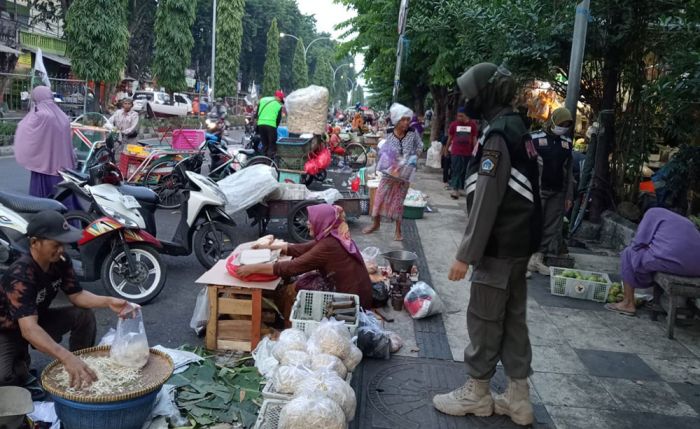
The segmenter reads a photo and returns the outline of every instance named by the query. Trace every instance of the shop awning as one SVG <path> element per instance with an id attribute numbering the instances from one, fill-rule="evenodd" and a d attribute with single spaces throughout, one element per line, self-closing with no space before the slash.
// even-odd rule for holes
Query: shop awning
<path id="1" fill-rule="evenodd" d="M 21 53 L 19 50 L 15 49 L 12 48 L 3 44 L 0 44 L 0 52 L 12 54 L 16 55 L 20 55 Z"/>
<path id="2" fill-rule="evenodd" d="M 71 66 L 71 62 L 70 59 L 62 56 L 52 54 L 44 53 L 43 52 L 43 57 L 45 58 L 53 61 L 66 66 Z"/>

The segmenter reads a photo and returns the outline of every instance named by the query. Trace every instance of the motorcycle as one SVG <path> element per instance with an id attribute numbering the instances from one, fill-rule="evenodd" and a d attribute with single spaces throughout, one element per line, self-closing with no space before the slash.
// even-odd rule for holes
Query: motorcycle
<path id="1" fill-rule="evenodd" d="M 157 250 L 161 245 L 152 235 L 138 228 L 135 222 L 116 213 L 114 217 L 104 216 L 96 219 L 92 218 L 71 216 L 64 205 L 55 200 L 25 196 L 7 192 L 0 192 L 0 255 L 2 268 L 6 268 L 23 253 L 28 252 L 28 240 L 26 236 L 26 228 L 32 216 L 40 211 L 53 210 L 60 212 L 72 224 L 78 223 L 83 230 L 82 236 L 78 243 L 69 247 L 66 252 L 71 258 L 76 274 L 80 280 L 89 281 L 101 280 L 107 292 L 111 295 L 137 303 L 144 304 L 155 298 L 163 288 L 166 278 L 165 266 Z M 122 205 L 132 203 L 124 197 L 118 204 Z"/>
<path id="2" fill-rule="evenodd" d="M 178 191 L 182 194 L 183 207 L 177 229 L 171 241 L 160 240 L 161 253 L 174 256 L 186 256 L 194 253 L 201 265 L 208 269 L 215 265 L 220 259 L 229 255 L 235 248 L 235 223 L 225 211 L 226 197 L 215 182 L 204 176 L 178 166 L 177 172 L 183 179 L 185 186 Z M 115 165 L 107 163 L 92 169 L 88 175 L 70 170 L 59 171 L 63 181 L 57 185 L 58 192 L 54 198 L 59 201 L 73 193 L 90 202 L 90 207 L 84 215 L 93 216 L 97 213 L 116 213 L 120 216 L 131 219 L 137 226 L 155 237 L 157 233 L 155 213 L 159 203 L 159 196 L 153 191 L 145 187 L 123 184 L 121 174 Z M 126 198 L 134 200 L 127 207 L 121 207 L 120 202 Z M 112 206 L 113 201 L 117 207 Z"/>

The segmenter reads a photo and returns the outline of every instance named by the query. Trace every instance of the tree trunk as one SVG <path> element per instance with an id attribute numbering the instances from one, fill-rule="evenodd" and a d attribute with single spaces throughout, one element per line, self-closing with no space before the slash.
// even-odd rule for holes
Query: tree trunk
<path id="1" fill-rule="evenodd" d="M 430 86 L 430 90 L 434 101 L 433 117 L 431 123 L 431 131 L 430 140 L 435 141 L 439 140 L 445 128 L 447 114 L 446 110 L 447 90 L 445 87 Z"/>
<path id="2" fill-rule="evenodd" d="M 415 115 L 423 115 L 425 110 L 425 100 L 428 93 L 429 89 L 422 86 L 416 86 L 411 90 L 413 101 L 413 108 Z"/>

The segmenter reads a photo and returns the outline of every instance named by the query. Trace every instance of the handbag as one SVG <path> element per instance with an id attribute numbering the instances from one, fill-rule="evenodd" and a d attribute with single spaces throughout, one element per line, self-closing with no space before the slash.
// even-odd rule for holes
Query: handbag
<path id="1" fill-rule="evenodd" d="M 240 266 L 235 264 L 235 260 L 237 259 L 238 253 L 235 253 L 230 255 L 227 259 L 226 264 L 226 268 L 228 272 L 232 277 L 248 282 L 268 282 L 273 281 L 279 278 L 279 277 L 273 274 L 262 274 L 256 273 L 244 278 L 240 277 L 237 273 L 237 271 Z"/>

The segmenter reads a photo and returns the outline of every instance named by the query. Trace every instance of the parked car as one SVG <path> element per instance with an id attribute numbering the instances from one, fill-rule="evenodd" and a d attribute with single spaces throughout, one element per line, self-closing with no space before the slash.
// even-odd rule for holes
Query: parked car
<path id="1" fill-rule="evenodd" d="M 192 102 L 186 94 L 178 93 L 173 93 L 173 97 L 172 101 L 170 95 L 165 92 L 159 91 L 136 91 L 133 96 L 134 104 L 133 109 L 138 112 L 145 111 L 146 107 L 146 102 L 149 102 L 153 104 L 168 105 L 172 105 L 178 107 L 187 107 L 187 113 L 192 113 Z"/>

